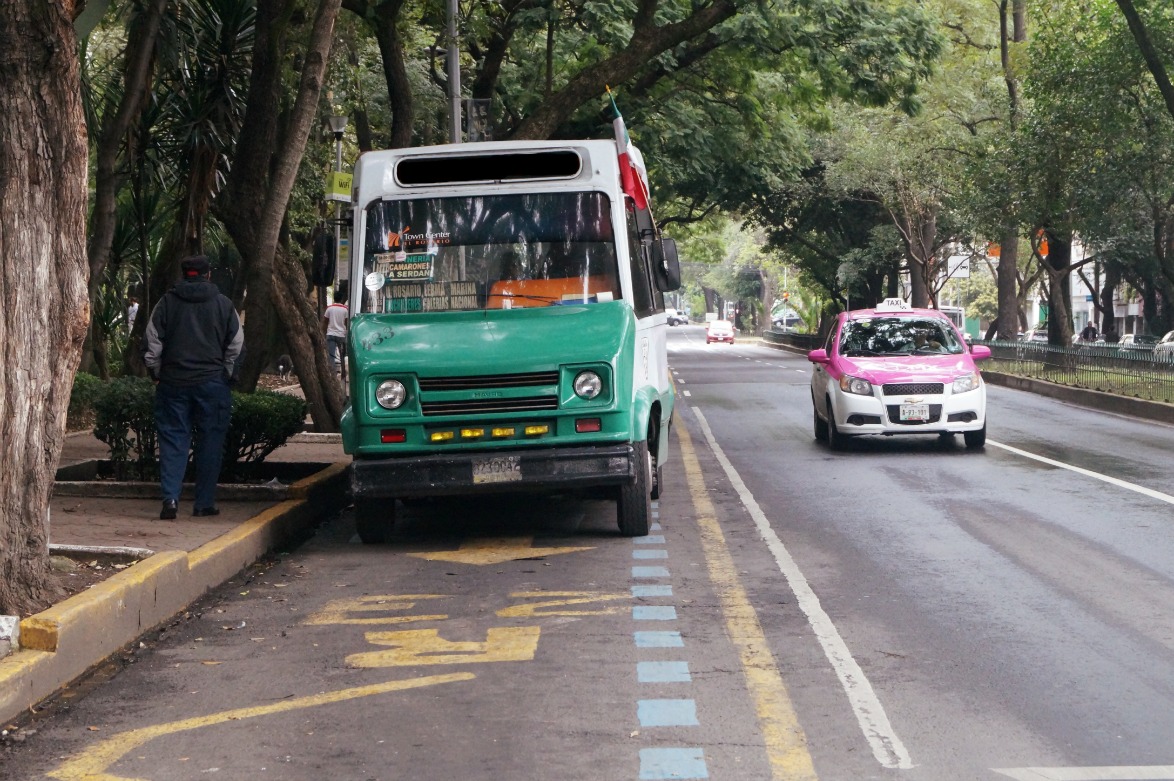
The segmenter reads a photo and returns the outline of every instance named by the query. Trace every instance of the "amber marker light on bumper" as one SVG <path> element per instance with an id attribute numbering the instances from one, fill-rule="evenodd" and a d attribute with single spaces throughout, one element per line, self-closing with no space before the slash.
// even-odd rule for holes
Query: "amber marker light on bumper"
<path id="1" fill-rule="evenodd" d="M 499 427 L 491 429 L 491 433 L 494 438 L 511 437 L 515 435 L 515 428 L 511 427 Z"/>
<path id="2" fill-rule="evenodd" d="M 438 432 L 432 432 L 429 436 L 431 442 L 443 442 L 453 440 L 455 435 L 453 431 L 436 431 Z"/>
<path id="3" fill-rule="evenodd" d="M 524 430 L 525 435 L 530 436 L 535 436 L 549 433 L 549 425 L 534 425 L 530 426 L 526 426 Z"/>
<path id="4" fill-rule="evenodd" d="M 462 439 L 474 439 L 484 437 L 484 428 L 462 428 L 460 434 Z"/>

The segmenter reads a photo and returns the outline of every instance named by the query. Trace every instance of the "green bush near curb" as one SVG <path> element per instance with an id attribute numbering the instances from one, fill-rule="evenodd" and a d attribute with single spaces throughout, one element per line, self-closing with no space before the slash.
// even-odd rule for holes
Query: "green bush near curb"
<path id="1" fill-rule="evenodd" d="M 158 479 L 158 450 L 154 411 L 155 384 L 146 378 L 125 377 L 103 383 L 96 389 L 84 386 L 83 393 L 92 393 L 91 405 L 95 415 L 94 436 L 109 446 L 114 479 L 151 481 Z M 221 482 L 230 482 L 246 471 L 245 465 L 260 462 L 302 429 L 306 412 L 305 402 L 297 397 L 263 390 L 251 394 L 233 393 L 232 415 L 225 443 L 224 460 L 220 476 Z"/>

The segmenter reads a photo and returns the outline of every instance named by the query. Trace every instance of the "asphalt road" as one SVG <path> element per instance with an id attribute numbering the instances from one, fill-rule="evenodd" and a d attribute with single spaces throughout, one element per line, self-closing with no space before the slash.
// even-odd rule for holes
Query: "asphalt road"
<path id="1" fill-rule="evenodd" d="M 1007 389 L 989 388 L 989 445 L 980 452 L 935 437 L 863 440 L 836 454 L 813 440 L 806 360 L 754 344 L 706 345 L 699 326 L 670 330 L 670 359 L 679 390 L 673 452 L 653 534 L 637 541 L 617 535 L 614 503 L 573 497 L 524 497 L 412 507 L 391 545 L 361 546 L 348 511 L 337 515 L 304 547 L 254 568 L 196 606 L 190 616 L 146 640 L 133 665 L 111 668 L 48 711 L 31 738 L 0 759 L 3 779 L 509 779 L 612 780 L 673 778 L 964 781 L 968 779 L 1174 779 L 1174 586 L 1172 429 L 1084 410 Z"/>

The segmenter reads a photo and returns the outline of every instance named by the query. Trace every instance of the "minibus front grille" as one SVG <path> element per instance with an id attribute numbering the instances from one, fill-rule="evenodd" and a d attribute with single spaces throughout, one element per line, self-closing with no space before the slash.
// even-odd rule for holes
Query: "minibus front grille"
<path id="1" fill-rule="evenodd" d="M 418 378 L 420 392 L 439 391 L 457 391 L 493 388 L 510 388 L 558 385 L 559 380 L 559 371 L 553 371 L 492 375 Z"/>
<path id="2" fill-rule="evenodd" d="M 534 397 L 496 398 L 444 401 L 421 401 L 422 414 L 428 416 L 451 415 L 469 415 L 506 412 L 525 412 L 557 410 L 559 405 L 557 396 L 540 396 Z"/>

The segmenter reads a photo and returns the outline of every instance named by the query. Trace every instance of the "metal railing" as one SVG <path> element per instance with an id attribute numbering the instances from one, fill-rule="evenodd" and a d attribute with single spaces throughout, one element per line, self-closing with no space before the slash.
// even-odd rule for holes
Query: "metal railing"
<path id="1" fill-rule="evenodd" d="M 993 359 L 981 363 L 981 369 L 1069 386 L 1160 402 L 1174 403 L 1174 353 L 1155 353 L 1151 350 L 1123 349 L 1117 344 L 1083 344 L 1068 348 L 1054 347 L 1043 342 L 1003 341 L 975 341 L 990 347 Z M 824 342 L 818 336 L 768 330 L 763 333 L 764 341 L 804 350 L 820 348 Z"/>
<path id="2" fill-rule="evenodd" d="M 1155 354 L 1152 350 L 1124 349 L 1114 344 L 1077 345 L 1071 348 L 1054 347 L 1045 343 L 992 341 L 975 343 L 988 345 L 992 352 L 992 360 L 983 363 L 982 369 L 1051 382 L 1063 385 L 1170 403 L 1174 402 L 1174 355 L 1167 353 Z"/>

